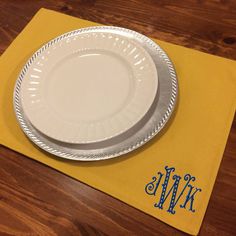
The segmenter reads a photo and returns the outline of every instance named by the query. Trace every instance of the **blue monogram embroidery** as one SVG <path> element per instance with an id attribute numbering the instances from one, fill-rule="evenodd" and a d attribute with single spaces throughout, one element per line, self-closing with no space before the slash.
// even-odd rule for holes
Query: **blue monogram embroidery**
<path id="1" fill-rule="evenodd" d="M 158 172 L 159 177 L 157 182 L 156 183 L 157 178 L 155 176 L 153 177 L 152 178 L 153 181 L 147 184 L 145 188 L 145 192 L 150 195 L 154 195 L 155 197 L 156 191 L 158 188 L 160 182 L 163 175 L 161 172 Z"/>
<path id="2" fill-rule="evenodd" d="M 195 212 L 195 209 L 193 209 L 193 203 L 195 199 L 195 194 L 196 196 L 197 192 L 201 192 L 201 189 L 196 187 L 196 188 L 191 185 L 190 182 L 194 182 L 196 178 L 195 177 L 190 175 L 191 174 L 185 174 L 185 175 L 182 181 L 185 181 L 185 184 L 180 192 L 178 191 L 180 180 L 181 182 L 181 176 L 175 174 L 172 178 L 174 181 L 171 187 L 169 187 L 169 182 L 171 175 L 171 173 L 175 172 L 175 168 L 166 166 L 165 169 L 165 177 L 164 181 L 161 185 L 162 187 L 159 201 L 158 202 L 154 204 L 154 207 L 161 209 L 163 209 L 163 207 L 167 199 L 170 198 L 170 202 L 167 211 L 168 212 L 174 215 L 176 211 L 174 209 L 181 198 L 182 197 L 183 197 L 187 190 L 185 189 L 189 188 L 188 192 L 185 197 L 184 203 L 180 205 L 180 207 L 186 209 L 186 207 L 189 201 L 189 211 L 194 212 Z M 160 172 L 158 172 L 159 177 L 154 176 L 152 177 L 152 181 L 148 183 L 145 187 L 145 191 L 148 195 L 152 195 L 156 196 L 156 193 L 161 181 L 164 174 Z"/>
<path id="3" fill-rule="evenodd" d="M 201 189 L 200 188 L 196 188 L 192 195 L 191 194 L 192 191 L 194 187 L 192 185 L 188 185 L 189 189 L 190 188 L 188 193 L 186 197 L 186 199 L 184 203 L 185 204 L 180 205 L 181 208 L 186 208 L 186 203 L 187 205 L 188 201 L 192 201 L 190 202 L 190 206 L 189 210 L 193 212 L 195 212 L 195 208 L 194 210 L 193 207 L 194 196 L 197 192 L 201 192 Z"/>

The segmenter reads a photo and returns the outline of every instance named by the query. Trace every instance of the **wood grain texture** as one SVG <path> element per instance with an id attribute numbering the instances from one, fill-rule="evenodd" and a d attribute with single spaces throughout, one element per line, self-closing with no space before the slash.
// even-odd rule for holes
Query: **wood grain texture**
<path id="1" fill-rule="evenodd" d="M 23 156 L 0 145 L 0 235 L 145 235 L 185 235 L 185 234 L 109 196 L 39 163 Z M 174 1 L 168 0 L 162 0 L 156 1 L 152 0 L 142 1 L 133 0 L 127 1 L 104 1 L 82 0 L 78 1 L 70 0 L 60 0 L 56 1 L 50 0 L 0 0 L 0 53 L 2 53 L 41 7 L 45 7 L 89 20 L 105 24 L 127 27 L 141 32 L 151 37 L 174 43 L 232 59 L 236 59 L 236 2 L 228 0 L 195 1 L 191 0 Z M 236 120 L 234 119 L 221 165 L 207 211 L 201 228 L 200 235 L 236 235 Z"/>
<path id="2" fill-rule="evenodd" d="M 5 49 L 38 10 L 40 7 L 45 7 L 89 20 L 105 24 L 127 27 L 142 32 L 149 36 L 166 41 L 182 45 L 225 57 L 236 59 L 236 6 L 235 1 L 223 0 L 200 1 L 187 0 L 177 1 L 165 0 L 157 1 L 153 0 L 139 1 L 135 0 L 123 1 L 105 1 L 81 0 L 77 1 L 71 0 L 66 1 L 44 0 L 36 0 L 32 1 L 28 0 L 0 0 L 0 17 L 1 53 Z"/>

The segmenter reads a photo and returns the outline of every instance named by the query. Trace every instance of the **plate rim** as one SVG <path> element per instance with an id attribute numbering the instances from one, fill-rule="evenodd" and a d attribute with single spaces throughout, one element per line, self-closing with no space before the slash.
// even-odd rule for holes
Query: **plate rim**
<path id="1" fill-rule="evenodd" d="M 28 138 L 35 144 L 39 147 L 47 152 L 62 158 L 74 160 L 87 161 L 103 160 L 113 158 L 130 152 L 140 147 L 146 143 L 156 135 L 165 125 L 169 119 L 174 109 L 177 102 L 178 91 L 178 87 L 177 76 L 175 71 L 174 66 L 169 58 L 163 49 L 151 39 L 135 31 L 128 29 L 120 27 L 110 26 L 91 26 L 93 27 L 88 27 L 74 30 L 63 34 L 51 40 L 45 44 L 32 55 L 23 67 L 16 81 L 13 96 L 13 104 L 16 116 L 21 128 Z M 158 123 L 153 125 L 152 129 L 149 133 L 144 135 L 141 140 L 136 140 L 133 145 L 122 148 L 118 150 L 110 151 L 110 153 L 107 153 L 102 150 L 97 153 L 93 154 L 85 153 L 84 155 L 80 154 L 72 153 L 67 151 L 63 151 L 64 147 L 63 146 L 59 146 L 61 150 L 55 149 L 51 139 L 44 141 L 40 132 L 34 129 L 25 116 L 21 106 L 20 97 L 20 91 L 21 83 L 24 78 L 24 76 L 29 67 L 33 62 L 35 58 L 39 56 L 41 52 L 48 48 L 50 45 L 63 39 L 77 34 L 85 33 L 93 31 L 98 31 L 101 30 L 109 30 L 118 32 L 127 35 L 132 36 L 136 40 L 148 44 L 153 50 L 156 54 L 158 53 L 159 55 L 167 65 L 170 77 L 171 83 L 171 94 L 168 105 L 164 114 Z"/>

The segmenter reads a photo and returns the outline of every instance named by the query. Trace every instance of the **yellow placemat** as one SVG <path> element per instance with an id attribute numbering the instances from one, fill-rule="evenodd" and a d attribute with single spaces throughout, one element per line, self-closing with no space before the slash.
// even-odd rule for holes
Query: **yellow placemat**
<path id="1" fill-rule="evenodd" d="M 79 28 L 98 24 L 43 9 L 41 9 L 0 58 L 0 140 L 2 144 L 84 182 L 113 196 L 179 229 L 192 234 L 197 234 L 199 230 L 208 202 L 218 170 L 235 110 L 236 78 L 236 62 L 206 54 L 193 50 L 156 40 L 168 53 L 176 68 L 179 81 L 179 102 L 174 116 L 164 132 L 139 150 L 125 156 L 111 160 L 91 163 L 87 163 L 68 161 L 58 158 L 53 158 L 36 148 L 24 135 L 18 125 L 13 111 L 12 100 L 13 88 L 18 74 L 23 65 L 32 53 L 47 41 L 65 32 Z"/>

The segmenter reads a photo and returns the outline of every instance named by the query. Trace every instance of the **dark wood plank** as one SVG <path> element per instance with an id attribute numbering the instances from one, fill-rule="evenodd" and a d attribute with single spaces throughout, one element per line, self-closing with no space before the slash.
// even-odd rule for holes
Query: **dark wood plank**
<path id="1" fill-rule="evenodd" d="M 105 194 L 77 181 L 41 164 L 40 164 L 6 148 L 0 147 L 0 214 L 0 232 L 21 233 L 40 233 L 44 235 L 53 235 L 53 233 L 59 235 L 78 235 L 78 231 L 83 235 L 155 235 L 165 233 L 168 235 L 175 233 L 175 229 L 168 227 L 163 223 Z M 184 235 L 180 231 L 177 235 Z"/>
<path id="2" fill-rule="evenodd" d="M 52 169 L 25 157 L 4 147 L 0 146 L 0 235 L 146 235 L 183 235 L 185 234 L 107 195 L 68 177 Z M 236 59 L 236 2 L 227 0 L 197 1 L 190 0 L 174 1 L 168 0 L 156 1 L 152 0 L 144 1 L 131 0 L 127 1 L 104 1 L 82 0 L 78 1 L 68 0 L 37 0 L 33 1 L 27 0 L 0 0 L 0 53 L 2 53 L 34 15 L 40 7 L 44 7 L 60 11 L 75 16 L 105 24 L 127 27 L 141 32 L 149 36 L 217 55 Z M 199 235 L 236 235 L 236 177 L 235 173 L 236 165 L 236 120 L 234 120 L 229 137 L 221 166 L 201 230 Z"/>
<path id="3" fill-rule="evenodd" d="M 61 0 L 56 1 L 52 0 L 16 0 L 12 1 L 4 0 L 0 0 L 0 19 L 1 53 L 32 17 L 41 7 L 45 7 L 79 17 L 104 24 L 121 26 L 133 29 L 162 40 L 182 45 L 229 58 L 236 59 L 236 5 L 234 1 L 223 0 L 207 1 L 200 0 L 198 1 L 189 0 L 175 1 L 168 0 L 157 1 L 153 0 L 143 1 L 134 0 L 126 1 L 101 1 L 89 0 L 85 1 Z"/>

